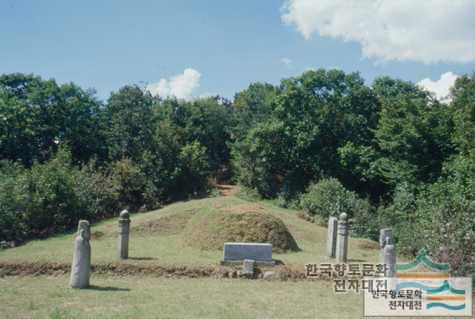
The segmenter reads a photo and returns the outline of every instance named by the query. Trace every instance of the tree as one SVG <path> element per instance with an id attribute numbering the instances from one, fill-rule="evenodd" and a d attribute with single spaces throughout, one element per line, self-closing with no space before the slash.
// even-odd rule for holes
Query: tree
<path id="1" fill-rule="evenodd" d="M 251 84 L 248 88 L 236 94 L 234 100 L 233 106 L 236 111 L 236 116 L 237 122 L 234 131 L 235 135 L 239 138 L 243 137 L 248 131 L 258 123 L 267 119 L 273 108 L 272 104 L 279 92 L 279 88 L 267 83 L 261 83 L 257 82 Z"/>
<path id="2" fill-rule="evenodd" d="M 455 114 L 454 116 L 455 128 L 453 135 L 453 139 L 456 144 L 459 151 L 466 154 L 475 150 L 475 72 L 471 75 L 465 75 L 458 78 L 457 79 L 451 91 L 451 94 L 453 99 L 451 105 L 454 110 Z"/>
<path id="3" fill-rule="evenodd" d="M 282 81 L 279 92 L 274 101 L 274 106 L 266 121 L 260 123 L 249 132 L 248 136 L 238 143 L 235 151 L 236 165 L 241 173 L 241 181 L 247 186 L 257 189 L 263 196 L 274 196 L 279 192 L 293 193 L 303 191 L 310 181 L 323 176 L 338 176 L 342 172 L 339 162 L 337 149 L 349 141 L 358 144 L 369 144 L 373 136 L 372 129 L 376 128 L 379 108 L 376 98 L 358 74 L 349 74 L 336 70 L 307 71 L 302 76 Z M 266 185 L 257 186 L 265 180 Z"/>
<path id="4" fill-rule="evenodd" d="M 72 83 L 58 86 L 54 80 L 43 80 L 38 76 L 18 74 L 0 75 L 0 158 L 20 161 L 25 165 L 30 166 L 36 161 L 43 162 L 50 159 L 60 144 L 68 146 L 72 150 L 74 162 L 86 162 L 93 157 L 99 157 L 103 155 L 100 122 L 100 104 L 93 96 L 93 92 L 86 92 Z"/>
<path id="5" fill-rule="evenodd" d="M 145 151 L 149 150 L 156 124 L 153 108 L 154 99 L 150 94 L 143 91 L 138 86 L 125 86 L 116 93 L 113 92 L 107 103 L 105 113 L 107 128 L 106 134 L 107 138 L 107 144 L 109 148 L 109 156 L 111 160 L 119 160 L 124 158 L 128 158 L 137 161 Z"/>
<path id="6" fill-rule="evenodd" d="M 215 172 L 224 166 L 228 166 L 230 157 L 230 149 L 229 144 L 232 140 L 231 129 L 234 125 L 233 114 L 233 110 L 229 103 L 217 97 L 199 99 L 189 102 L 172 99 L 163 101 L 157 109 L 161 123 L 167 123 L 168 128 L 176 130 L 177 134 L 182 136 L 185 144 L 190 144 L 197 142 L 206 149 L 210 169 Z"/>

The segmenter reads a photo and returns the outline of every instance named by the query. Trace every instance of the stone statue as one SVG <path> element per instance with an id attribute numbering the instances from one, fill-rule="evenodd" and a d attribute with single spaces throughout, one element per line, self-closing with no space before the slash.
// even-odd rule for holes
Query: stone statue
<path id="1" fill-rule="evenodd" d="M 91 249 L 89 241 L 91 236 L 90 227 L 89 222 L 85 220 L 80 220 L 78 226 L 78 230 L 74 245 L 74 252 L 72 265 L 71 272 L 70 284 L 72 288 L 85 288 L 89 287 L 90 274 L 91 270 Z"/>

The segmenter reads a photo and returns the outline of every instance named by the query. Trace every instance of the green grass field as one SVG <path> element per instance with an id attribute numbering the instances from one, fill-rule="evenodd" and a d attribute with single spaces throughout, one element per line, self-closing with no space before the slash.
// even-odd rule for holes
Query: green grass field
<path id="1" fill-rule="evenodd" d="M 311 318 L 319 318 L 318 314 L 327 314 L 324 318 L 353 318 L 361 312 L 361 297 L 355 294 L 347 294 L 338 301 L 343 302 L 335 312 L 337 305 L 331 291 L 330 283 L 323 281 L 276 282 L 234 279 L 170 279 L 160 278 L 95 276 L 91 278 L 95 286 L 86 290 L 74 290 L 67 287 L 68 278 L 64 276 L 54 277 L 29 277 L 0 279 L 0 296 L 1 318 L 94 318 L 109 319 L 124 318 Z"/>
<path id="2" fill-rule="evenodd" d="M 205 251 L 188 247 L 185 243 L 181 231 L 185 225 L 183 215 L 218 209 L 238 210 L 257 209 L 274 215 L 282 219 L 298 243 L 300 251 L 281 254 L 273 254 L 275 258 L 281 260 L 286 264 L 303 265 L 308 262 L 322 262 L 329 259 L 325 256 L 326 234 L 326 229 L 297 217 L 296 211 L 284 209 L 267 202 L 252 202 L 233 196 L 227 196 L 202 199 L 176 203 L 159 210 L 146 213 L 135 214 L 131 216 L 131 228 L 129 254 L 131 258 L 124 263 L 158 263 L 166 265 L 209 265 L 218 264 L 222 257 L 222 251 Z M 0 251 L 0 262 L 68 262 L 72 261 L 73 242 L 74 234 L 63 234 L 44 240 L 35 240 L 17 248 Z M 107 263 L 117 261 L 117 219 L 111 219 L 92 225 L 93 240 L 91 240 L 92 252 L 92 264 Z M 377 262 L 378 253 L 377 244 L 368 240 L 350 238 L 349 260 Z M 181 218 L 169 218 L 180 214 Z"/>
<path id="3" fill-rule="evenodd" d="M 68 287 L 69 276 L 62 274 L 51 276 L 6 276 L 0 279 L 0 318 L 226 318 L 358 318 L 362 316 L 362 296 L 354 293 L 335 296 L 332 292 L 332 283 L 324 280 L 277 281 L 204 278 L 167 278 L 151 275 L 132 274 L 128 275 L 98 274 L 93 273 L 91 280 L 92 288 L 83 290 L 75 290 Z M 176 203 L 155 211 L 132 215 L 132 226 L 130 242 L 130 260 L 122 261 L 117 260 L 117 218 L 95 224 L 92 228 L 92 263 L 97 265 L 110 263 L 148 265 L 217 266 L 222 257 L 222 251 L 203 251 L 188 247 L 185 243 L 183 230 L 191 215 L 215 210 L 236 211 L 255 210 L 269 213 L 282 219 L 297 242 L 301 251 L 278 254 L 274 254 L 274 258 L 303 271 L 305 262 L 320 263 L 329 260 L 325 255 L 326 229 L 299 218 L 296 211 L 280 208 L 267 201 L 252 202 L 235 196 L 225 196 Z M 50 262 L 71 263 L 74 234 L 62 234 L 46 240 L 33 241 L 17 248 L 0 251 L 0 263 L 46 263 Z M 377 244 L 368 240 L 350 238 L 349 261 L 360 262 L 376 262 L 378 258 Z"/>

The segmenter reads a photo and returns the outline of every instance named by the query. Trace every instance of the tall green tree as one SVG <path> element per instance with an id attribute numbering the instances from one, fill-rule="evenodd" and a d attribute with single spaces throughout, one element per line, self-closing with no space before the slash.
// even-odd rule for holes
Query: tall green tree
<path id="1" fill-rule="evenodd" d="M 283 80 L 280 87 L 280 92 L 275 99 L 275 105 L 267 120 L 257 125 L 236 147 L 236 164 L 242 176 L 241 180 L 245 185 L 257 189 L 263 196 L 275 196 L 278 192 L 291 193 L 302 191 L 311 180 L 324 176 L 337 176 L 341 171 L 339 163 L 338 148 L 349 142 L 357 144 L 369 144 L 373 136 L 372 129 L 377 127 L 379 105 L 375 96 L 358 74 L 347 74 L 338 70 L 318 70 L 306 72 L 300 77 Z M 265 181 L 264 185 L 259 185 L 260 181 Z"/>
<path id="2" fill-rule="evenodd" d="M 451 107 L 454 109 L 455 115 L 454 114 L 455 129 L 453 133 L 453 139 L 459 151 L 466 154 L 466 153 L 475 152 L 475 73 L 469 75 L 465 75 L 458 78 L 457 79 L 451 91 L 452 99 Z"/>
<path id="3" fill-rule="evenodd" d="M 125 86 L 115 93 L 112 93 L 106 105 L 105 115 L 107 126 L 106 134 L 109 151 L 110 160 L 119 160 L 123 158 L 129 158 L 133 160 L 139 160 L 144 152 L 150 149 L 153 136 L 156 125 L 156 118 L 153 111 L 154 99 L 148 92 L 145 92 L 137 86 Z"/>
<path id="4" fill-rule="evenodd" d="M 100 113 L 100 104 L 94 97 L 92 92 L 87 92 L 72 83 L 59 86 L 54 80 L 44 80 L 36 76 L 17 73 L 0 76 L 0 158 L 20 161 L 29 167 L 36 161 L 43 162 L 49 159 L 60 145 L 67 145 L 73 153 L 73 160 L 77 162 L 85 162 L 94 157 L 101 157 L 104 152 L 101 136 Z"/>

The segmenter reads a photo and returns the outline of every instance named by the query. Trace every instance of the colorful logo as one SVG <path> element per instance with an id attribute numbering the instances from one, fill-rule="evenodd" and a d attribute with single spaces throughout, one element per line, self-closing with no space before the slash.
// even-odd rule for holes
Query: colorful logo
<path id="1" fill-rule="evenodd" d="M 446 263 L 439 263 L 432 260 L 422 248 L 415 259 L 406 263 L 397 263 L 395 267 L 396 273 L 395 277 L 385 279 L 387 283 L 387 293 L 380 291 L 365 294 L 365 315 L 370 316 L 374 315 L 383 316 L 446 316 L 455 317 L 472 315 L 472 279 L 468 277 L 450 277 L 450 265 Z"/>

